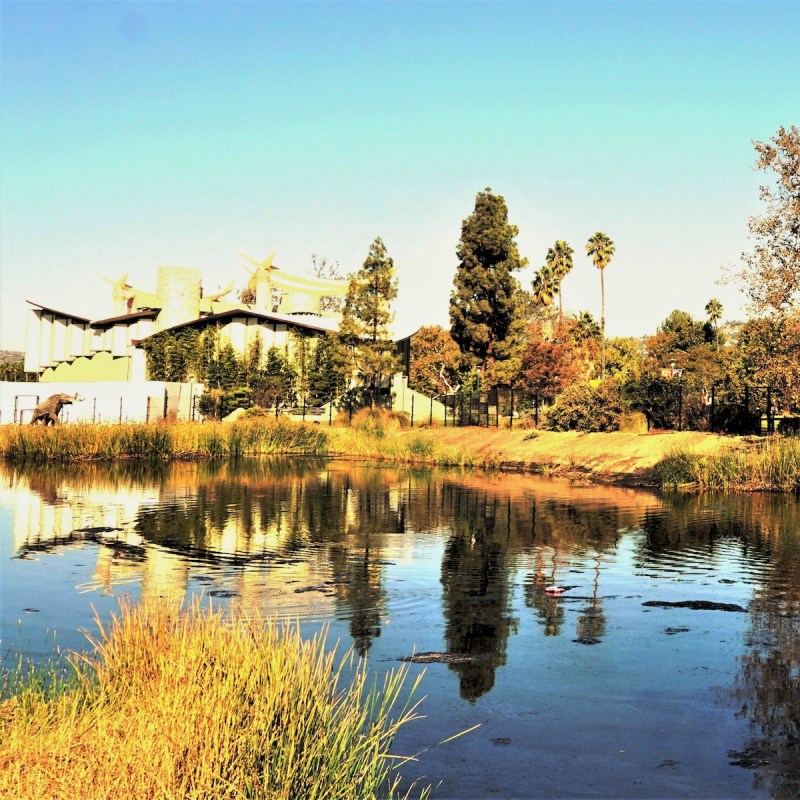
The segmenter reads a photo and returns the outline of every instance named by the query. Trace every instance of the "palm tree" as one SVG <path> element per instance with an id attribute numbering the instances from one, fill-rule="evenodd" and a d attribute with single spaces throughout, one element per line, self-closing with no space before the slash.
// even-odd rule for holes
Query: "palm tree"
<path id="1" fill-rule="evenodd" d="M 603 231 L 597 231 L 588 241 L 586 245 L 587 256 L 592 258 L 594 265 L 600 270 L 601 286 L 601 378 L 605 377 L 605 310 L 604 287 L 604 269 L 610 262 L 615 252 L 614 242 Z"/>
<path id="2" fill-rule="evenodd" d="M 563 305 L 562 298 L 561 283 L 573 267 L 573 262 L 572 255 L 574 251 L 565 240 L 557 240 L 552 248 L 548 249 L 546 260 L 547 265 L 552 271 L 558 282 L 559 306 L 559 323 L 563 324 Z"/>
<path id="3" fill-rule="evenodd" d="M 718 299 L 712 298 L 705 307 L 705 311 L 708 317 L 709 321 L 714 326 L 716 350 L 719 351 L 718 323 L 722 316 L 723 310 L 722 305 Z"/>
<path id="4" fill-rule="evenodd" d="M 532 293 L 534 302 L 546 309 L 552 304 L 555 295 L 559 290 L 559 281 L 550 265 L 545 265 L 536 272 L 532 285 Z"/>

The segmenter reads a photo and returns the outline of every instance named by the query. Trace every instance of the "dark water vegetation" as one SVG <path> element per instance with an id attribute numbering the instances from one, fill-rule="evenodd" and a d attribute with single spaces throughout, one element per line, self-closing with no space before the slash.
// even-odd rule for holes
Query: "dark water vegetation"
<path id="1" fill-rule="evenodd" d="M 3 597 L 2 646 L 8 664 L 20 652 L 46 663 L 54 630 L 60 648 L 87 650 L 80 628 L 93 628 L 93 610 L 106 621 L 121 598 L 182 604 L 194 597 L 210 598 L 230 617 L 250 611 L 296 621 L 304 640 L 329 626 L 329 640 L 352 648 L 372 676 L 404 665 L 412 682 L 422 673 L 423 719 L 398 729 L 391 752 L 419 756 L 402 767 L 403 780 L 435 785 L 438 797 L 727 797 L 794 797 L 800 790 L 800 759 L 795 745 L 800 703 L 794 678 L 799 668 L 800 507 L 794 494 L 665 494 L 512 475 L 363 466 L 313 459 L 241 459 L 233 461 L 43 465 L 3 468 L 0 499 Z M 436 745 L 480 723 L 470 734 Z"/>

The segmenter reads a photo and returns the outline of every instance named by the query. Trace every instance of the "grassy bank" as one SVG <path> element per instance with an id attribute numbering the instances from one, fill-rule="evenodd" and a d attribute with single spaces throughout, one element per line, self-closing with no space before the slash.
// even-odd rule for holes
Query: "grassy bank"
<path id="1" fill-rule="evenodd" d="M 294 454 L 363 458 L 411 464 L 479 467 L 492 465 L 491 457 L 474 453 L 464 448 L 439 444 L 431 431 L 400 437 L 392 435 L 402 426 L 401 418 L 387 414 L 364 412 L 354 416 L 352 425 L 328 428 L 317 425 L 263 417 L 240 420 L 234 423 L 209 423 L 89 424 L 81 423 L 48 427 L 8 425 L 0 427 L 0 456 L 10 462 L 58 462 L 133 459 L 216 459 L 258 455 Z"/>
<path id="2" fill-rule="evenodd" d="M 5 698 L 0 701 L 0 796 L 25 800 L 37 798 L 267 798 L 281 800 L 398 796 L 398 760 L 388 753 L 398 729 L 417 717 L 416 707 L 402 702 L 405 693 L 403 669 L 390 673 L 380 687 L 370 687 L 363 665 L 351 670 L 352 660 L 326 652 L 322 636 L 305 642 L 296 630 L 253 616 L 225 623 L 218 614 L 206 611 L 172 612 L 164 607 L 128 607 L 99 634 L 91 657 L 75 657 L 72 674 L 40 680 L 37 673 L 23 678 L 5 676 Z"/>
<path id="3" fill-rule="evenodd" d="M 707 490 L 738 491 L 766 491 L 795 492 L 800 490 L 800 440 L 775 436 L 763 440 L 747 448 L 722 448 L 712 454 L 700 454 L 684 449 L 675 449 L 669 453 L 660 465 L 662 484 L 667 487 Z"/>

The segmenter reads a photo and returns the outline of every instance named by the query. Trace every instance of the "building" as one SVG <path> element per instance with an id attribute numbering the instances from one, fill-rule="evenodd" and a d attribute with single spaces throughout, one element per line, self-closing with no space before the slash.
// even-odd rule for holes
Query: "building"
<path id="1" fill-rule="evenodd" d="M 156 292 L 139 290 L 127 283 L 127 274 L 112 284 L 112 314 L 95 320 L 60 308 L 31 301 L 27 324 L 24 370 L 37 375 L 39 382 L 141 381 L 146 379 L 146 358 L 140 343 L 157 333 L 187 327 L 204 328 L 210 325 L 218 326 L 221 343 L 230 342 L 238 354 L 243 354 L 251 341 L 259 334 L 266 350 L 273 346 L 292 351 L 290 331 L 313 337 L 337 331 L 338 313 L 320 311 L 322 297 L 345 297 L 348 281 L 306 278 L 290 274 L 273 267 L 272 256 L 255 266 L 248 287 L 250 303 L 234 302 L 224 299 L 233 289 L 232 282 L 225 291 L 204 297 L 199 270 L 190 268 L 159 266 Z"/>

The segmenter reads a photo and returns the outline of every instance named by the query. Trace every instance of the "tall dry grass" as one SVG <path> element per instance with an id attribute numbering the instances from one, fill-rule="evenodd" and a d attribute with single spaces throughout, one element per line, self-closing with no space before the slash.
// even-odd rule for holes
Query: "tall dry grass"
<path id="1" fill-rule="evenodd" d="M 791 437 L 773 436 L 763 440 L 755 446 L 744 449 L 725 448 L 711 455 L 701 455 L 688 450 L 676 449 L 670 452 L 660 466 L 662 484 L 666 487 L 729 491 L 764 491 L 797 492 L 800 488 L 800 440 Z"/>
<path id="2" fill-rule="evenodd" d="M 110 460 L 132 458 L 175 459 L 188 458 L 223 458 L 247 455 L 296 454 L 322 455 L 328 451 L 328 433 L 318 426 L 280 419 L 256 418 L 230 424 L 181 422 L 177 423 L 79 424 L 48 426 L 0 426 L 0 456 L 11 461 L 38 461 Z"/>
<path id="3" fill-rule="evenodd" d="M 444 445 L 437 441 L 436 430 L 408 431 L 408 415 L 366 409 L 352 416 L 352 425 L 329 428 L 280 418 L 262 417 L 244 418 L 232 423 L 192 423 L 100 424 L 78 423 L 48 427 L 8 425 L 0 427 L 0 457 L 12 462 L 66 462 L 135 459 L 216 459 L 279 454 L 349 457 L 427 466 L 450 466 L 488 468 L 495 466 L 492 457 L 471 452 L 461 447 Z"/>
<path id="4" fill-rule="evenodd" d="M 197 607 L 183 612 L 160 606 L 124 607 L 93 641 L 92 655 L 73 658 L 73 675 L 38 681 L 36 671 L 11 686 L 11 696 L 0 701 L 0 796 L 28 800 L 44 798 L 93 800 L 163 798 L 268 798 L 272 800 L 324 800 L 398 796 L 399 776 L 395 767 L 402 760 L 389 753 L 398 728 L 419 717 L 411 700 L 420 678 L 405 692 L 403 668 L 388 674 L 380 687 L 369 682 L 365 666 L 326 651 L 323 635 L 303 641 L 297 628 L 246 615 L 226 623 L 218 613 Z"/>

